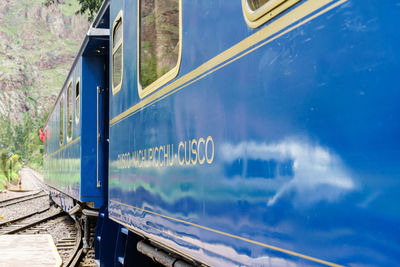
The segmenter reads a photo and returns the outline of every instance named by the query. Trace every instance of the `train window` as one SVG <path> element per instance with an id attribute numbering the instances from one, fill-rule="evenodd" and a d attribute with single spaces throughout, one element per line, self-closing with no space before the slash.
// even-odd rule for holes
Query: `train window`
<path id="1" fill-rule="evenodd" d="M 60 107 L 59 111 L 60 116 L 59 120 L 60 124 L 60 145 L 62 146 L 64 143 L 64 94 L 62 94 L 60 98 L 59 107 Z"/>
<path id="2" fill-rule="evenodd" d="M 80 115 L 80 80 L 78 77 L 78 79 L 75 86 L 75 123 L 77 124 L 79 123 Z"/>
<path id="3" fill-rule="evenodd" d="M 242 4 L 243 12 L 245 19 L 249 26 L 253 28 L 257 28 L 258 27 L 295 4 L 301 0 L 242 0 Z"/>
<path id="4" fill-rule="evenodd" d="M 181 0 L 139 0 L 139 27 L 140 27 L 138 39 L 138 61 L 139 93 L 140 97 L 144 97 L 160 87 L 172 79 L 175 78 L 179 71 L 180 60 L 181 56 Z"/>
<path id="5" fill-rule="evenodd" d="M 72 139 L 72 135 L 73 117 L 73 92 L 72 81 L 70 81 L 67 90 L 67 142 L 68 142 Z"/>
<path id="6" fill-rule="evenodd" d="M 268 2 L 268 0 L 247 0 L 248 5 L 251 10 L 254 11 L 262 6 Z"/>
<path id="7" fill-rule="evenodd" d="M 112 43 L 113 41 L 112 58 L 112 86 L 113 90 L 112 91 L 114 95 L 121 89 L 123 74 L 123 25 L 122 12 L 121 10 L 114 22 L 113 29 L 113 38 Z"/>

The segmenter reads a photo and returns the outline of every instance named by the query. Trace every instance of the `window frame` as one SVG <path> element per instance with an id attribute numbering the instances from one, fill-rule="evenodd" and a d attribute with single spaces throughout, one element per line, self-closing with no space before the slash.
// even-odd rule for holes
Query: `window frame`
<path id="1" fill-rule="evenodd" d="M 124 36 L 124 32 L 123 27 L 124 29 L 123 16 L 123 11 L 121 10 L 118 14 L 113 23 L 112 34 L 112 53 L 111 60 L 112 66 L 111 70 L 112 82 L 111 80 L 112 86 L 112 92 L 114 96 L 117 93 L 121 90 L 123 78 L 124 62 L 123 42 Z M 120 46 L 121 48 L 121 78 L 120 83 L 116 86 L 114 86 L 114 74 L 113 76 L 114 70 L 114 63 L 113 65 L 114 59 L 114 55 L 119 48 Z M 116 25 L 117 27 L 119 22 L 121 22 L 121 39 L 114 47 L 114 35 L 116 27 Z"/>
<path id="2" fill-rule="evenodd" d="M 80 108 L 81 100 L 81 89 L 80 78 L 79 76 L 75 83 L 75 124 L 78 125 L 80 121 L 81 107 Z M 79 95 L 77 98 L 76 93 L 77 85 L 79 85 Z M 79 105 L 79 116 L 76 111 L 77 109 L 77 104 Z M 78 99 L 77 99 L 79 96 L 79 102 L 77 103 Z"/>
<path id="3" fill-rule="evenodd" d="M 263 5 L 259 8 L 253 11 L 248 5 L 248 0 L 242 0 L 242 8 L 244 17 L 247 24 L 252 28 L 256 28 L 262 25 L 268 21 L 272 19 L 284 11 L 302 0 L 270 0 Z"/>
<path id="4" fill-rule="evenodd" d="M 61 148 L 64 144 L 65 134 L 65 106 L 64 101 L 65 97 L 64 96 L 64 92 L 63 92 L 60 97 L 59 106 L 59 127 L 60 125 L 59 140 L 60 146 Z M 61 113 L 61 108 L 63 112 Z M 62 119 L 62 124 L 61 122 Z M 62 135 L 62 139 L 61 137 Z"/>
<path id="5" fill-rule="evenodd" d="M 66 102 L 67 106 L 66 111 L 66 115 L 67 119 L 66 121 L 67 125 L 66 130 L 67 142 L 68 143 L 72 140 L 73 134 L 73 123 L 74 113 L 73 102 L 72 104 L 74 94 L 73 89 L 73 81 L 71 78 L 66 89 L 66 93 L 67 97 Z M 71 122 L 69 122 L 69 113 L 71 113 Z M 70 131 L 70 136 L 69 133 L 69 129 Z M 70 102 L 71 99 L 71 104 Z"/>
<path id="6" fill-rule="evenodd" d="M 138 14 L 137 15 L 137 85 L 139 97 L 142 99 L 155 91 L 160 88 L 168 82 L 175 78 L 178 74 L 180 69 L 181 64 L 182 50 L 182 0 L 179 0 L 179 31 L 179 49 L 177 63 L 173 68 L 146 87 L 142 89 L 141 82 L 140 60 L 141 50 L 141 42 L 140 35 L 141 29 L 140 25 L 141 25 L 140 21 L 141 17 L 140 16 L 141 12 L 140 5 L 141 0 L 137 0 L 137 10 Z"/>

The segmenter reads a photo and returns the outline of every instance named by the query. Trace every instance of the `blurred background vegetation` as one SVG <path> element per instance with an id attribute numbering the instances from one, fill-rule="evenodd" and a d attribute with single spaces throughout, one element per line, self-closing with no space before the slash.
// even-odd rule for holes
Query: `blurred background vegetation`
<path id="1" fill-rule="evenodd" d="M 43 163 L 43 143 L 40 139 L 39 129 L 43 126 L 48 116 L 49 112 L 43 112 L 40 117 L 39 115 L 33 117 L 30 113 L 27 112 L 22 115 L 22 120 L 18 121 L 12 121 L 10 115 L 6 116 L 0 114 L 0 190 L 4 190 L 7 185 L 7 182 L 15 184 L 18 182 L 18 173 L 24 165 L 28 165 L 36 169 L 41 170 Z"/>
<path id="2" fill-rule="evenodd" d="M 98 9 L 102 6 L 103 0 L 76 0 L 78 1 L 80 5 L 80 9 L 75 13 L 78 14 L 87 14 L 89 19 L 87 20 L 92 21 L 97 13 Z M 44 4 L 47 6 L 63 3 L 66 1 L 62 0 L 45 0 Z"/>
<path id="3" fill-rule="evenodd" d="M 77 52 L 91 21 L 104 0 L 20 0 L 16 1 L 0 0 L 0 190 L 4 190 L 10 184 L 18 185 L 18 173 L 23 166 L 29 166 L 40 171 L 43 164 L 43 143 L 40 139 L 39 129 L 43 128 L 53 104 L 65 80 L 74 58 Z"/>

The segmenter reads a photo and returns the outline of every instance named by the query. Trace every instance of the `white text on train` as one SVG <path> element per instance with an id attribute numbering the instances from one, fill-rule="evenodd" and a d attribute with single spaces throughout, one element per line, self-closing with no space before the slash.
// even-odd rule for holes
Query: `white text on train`
<path id="1" fill-rule="evenodd" d="M 121 169 L 134 168 L 156 168 L 178 166 L 191 166 L 207 164 L 212 164 L 214 159 L 214 142 L 212 137 L 208 136 L 207 138 L 200 137 L 202 138 L 181 141 L 176 144 L 169 144 L 156 146 L 142 149 L 131 152 L 123 153 L 118 155 L 118 159 L 117 168 Z"/>

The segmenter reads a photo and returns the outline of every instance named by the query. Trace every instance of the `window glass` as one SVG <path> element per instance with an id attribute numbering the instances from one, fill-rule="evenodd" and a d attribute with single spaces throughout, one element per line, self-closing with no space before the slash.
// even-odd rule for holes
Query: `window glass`
<path id="1" fill-rule="evenodd" d="M 179 22 L 179 0 L 140 0 L 140 81 L 142 88 L 145 88 L 177 66 L 180 51 Z"/>
<path id="2" fill-rule="evenodd" d="M 121 82 L 122 74 L 122 46 L 119 46 L 116 50 L 113 56 L 113 86 L 114 88 L 118 86 Z"/>
<path id="3" fill-rule="evenodd" d="M 251 10 L 253 11 L 258 9 L 270 0 L 247 0 L 248 5 Z"/>
<path id="4" fill-rule="evenodd" d="M 72 135 L 73 117 L 73 96 L 72 83 L 71 81 L 67 89 L 67 140 L 68 140 L 72 139 Z"/>
<path id="5" fill-rule="evenodd" d="M 60 125 L 60 145 L 63 145 L 64 143 L 64 95 L 61 95 L 60 102 L 60 119 L 59 117 Z"/>
<path id="6" fill-rule="evenodd" d="M 120 19 L 115 27 L 114 31 L 113 44 L 113 48 L 118 45 L 119 41 L 120 42 L 122 38 L 122 29 L 121 24 L 122 26 L 122 20 Z"/>
<path id="7" fill-rule="evenodd" d="M 114 94 L 120 90 L 122 82 L 123 64 L 123 53 L 122 55 L 123 47 L 123 30 L 122 13 L 120 13 L 117 17 L 116 21 L 114 22 L 113 35 L 113 44 L 112 67 L 112 80 L 113 94 Z"/>
<path id="8" fill-rule="evenodd" d="M 76 83 L 75 90 L 75 119 L 77 125 L 79 123 L 80 115 L 80 82 L 79 79 Z"/>

